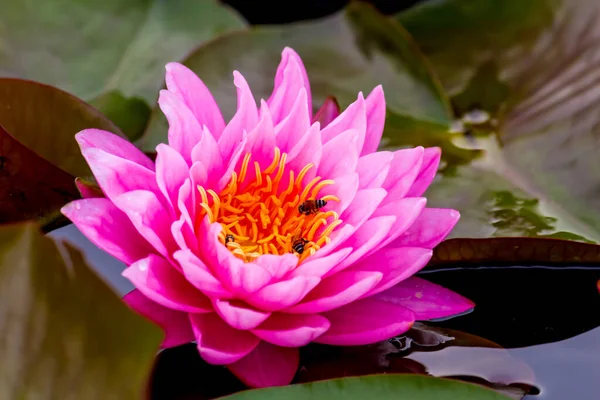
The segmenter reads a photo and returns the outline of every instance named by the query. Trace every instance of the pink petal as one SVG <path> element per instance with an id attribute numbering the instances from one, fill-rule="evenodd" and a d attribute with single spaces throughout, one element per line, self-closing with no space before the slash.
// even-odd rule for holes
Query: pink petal
<path id="1" fill-rule="evenodd" d="M 432 249 L 445 239 L 460 218 L 460 213 L 452 209 L 441 209 L 427 208 L 422 210 L 419 216 L 409 228 L 401 235 L 390 243 L 391 247 L 411 246 Z"/>
<path id="2" fill-rule="evenodd" d="M 240 159 L 247 145 L 247 134 L 243 131 L 241 141 L 234 147 L 233 154 L 227 163 L 224 157 L 225 169 L 223 175 L 218 182 L 216 192 L 219 192 L 224 189 L 231 179 L 232 174 Z"/>
<path id="3" fill-rule="evenodd" d="M 275 136 L 277 147 L 280 147 L 282 153 L 290 153 L 293 148 L 300 141 L 302 137 L 306 135 L 308 130 L 311 125 L 307 102 L 306 101 L 307 94 L 305 89 L 301 88 L 296 98 L 289 115 L 275 126 Z M 291 154 L 290 158 L 295 157 L 295 154 Z"/>
<path id="4" fill-rule="evenodd" d="M 387 192 L 381 188 L 375 188 L 371 189 L 358 190 L 352 202 L 342 215 L 341 218 L 344 222 L 358 228 L 372 215 L 387 195 Z"/>
<path id="5" fill-rule="evenodd" d="M 112 199 L 124 193 L 135 190 L 149 190 L 160 194 L 156 181 L 156 176 L 154 172 L 134 162 L 108 153 L 97 148 L 88 148 L 82 152 L 99 185 L 108 198 Z"/>
<path id="6" fill-rule="evenodd" d="M 197 313 L 204 313 L 213 311 L 211 301 L 194 287 L 188 283 L 182 275 L 168 262 L 162 257 L 155 255 L 151 255 L 146 258 L 140 260 L 133 264 L 123 272 L 123 276 L 129 279 L 136 287 L 140 291 L 151 300 L 165 307 L 179 311 Z"/>
<path id="7" fill-rule="evenodd" d="M 185 180 L 189 175 L 189 168 L 186 162 L 182 156 L 170 146 L 160 143 L 156 149 L 157 153 L 156 162 L 156 177 L 157 183 L 161 191 L 170 204 L 172 208 L 174 215 L 178 216 L 180 213 L 177 205 L 178 201 L 179 189 Z"/>
<path id="8" fill-rule="evenodd" d="M 391 163 L 388 174 L 383 184 L 383 186 L 389 193 L 386 203 L 390 201 L 405 197 L 416 179 L 422 164 L 424 151 L 422 147 L 399 150 L 393 153 L 394 157 Z M 417 197 L 415 196 L 407 196 L 410 197 Z"/>
<path id="9" fill-rule="evenodd" d="M 359 175 L 359 189 L 382 187 L 385 180 L 391 167 L 391 163 L 394 157 L 394 153 L 387 152 L 377 152 L 360 157 L 357 164 L 356 171 Z"/>
<path id="10" fill-rule="evenodd" d="M 352 248 L 343 248 L 323 257 L 317 258 L 316 255 L 307 259 L 296 268 L 290 271 L 286 278 L 290 278 L 298 276 L 313 276 L 322 277 L 352 252 Z M 318 254 L 322 250 L 319 250 Z M 330 243 L 328 247 L 332 244 Z"/>
<path id="11" fill-rule="evenodd" d="M 319 110 L 318 110 L 313 119 L 313 122 L 319 122 L 321 127 L 324 128 L 336 118 L 340 115 L 340 107 L 335 97 L 330 96 L 326 98 L 323 104 Z"/>
<path id="12" fill-rule="evenodd" d="M 389 339 L 410 329 L 415 319 L 413 312 L 401 306 L 368 298 L 359 300 L 342 307 L 323 314 L 331 323 L 330 329 L 314 341 L 314 342 L 332 345 L 345 346 L 366 345 Z"/>
<path id="13" fill-rule="evenodd" d="M 224 171 L 224 163 L 217 142 L 205 126 L 203 129 L 202 135 L 199 142 L 193 147 L 191 158 L 193 164 L 199 162 L 204 165 L 207 174 L 210 182 L 217 182 L 219 177 Z M 208 187 L 211 184 L 207 184 Z"/>
<path id="14" fill-rule="evenodd" d="M 155 194 L 149 191 L 141 190 L 136 190 L 121 195 L 114 198 L 115 205 L 128 216 L 130 220 L 138 232 L 161 254 L 166 257 L 169 257 L 171 253 L 177 247 L 171 234 L 171 224 L 173 221 L 172 217 L 158 199 Z"/>
<path id="15" fill-rule="evenodd" d="M 168 90 L 181 98 L 186 105 L 193 113 L 200 125 L 205 125 L 212 134 L 217 138 L 220 136 L 225 126 L 225 123 L 219 108 L 211 93 L 197 75 L 182 64 L 172 62 L 166 65 L 166 74 L 165 79 Z"/>
<path id="16" fill-rule="evenodd" d="M 348 173 L 348 171 L 355 171 L 358 161 L 358 152 L 356 148 L 356 144 L 360 133 L 355 129 L 350 129 L 341 133 L 323 145 L 321 162 L 319 163 L 318 175 L 327 179 L 335 179 Z"/>
<path id="17" fill-rule="evenodd" d="M 234 294 L 242 297 L 255 292 L 262 288 L 272 280 L 272 276 L 266 269 L 259 265 L 254 263 L 245 263 L 241 260 L 237 258 L 223 245 L 218 240 L 218 235 L 222 229 L 219 223 L 208 224 L 208 217 L 205 217 L 200 229 L 200 239 L 202 244 L 201 248 L 203 260 L 227 290 Z"/>
<path id="18" fill-rule="evenodd" d="M 316 260 L 323 258 L 327 256 L 331 253 L 337 251 L 339 246 L 345 242 L 348 238 L 352 236 L 356 229 L 355 227 L 349 224 L 341 224 L 339 229 L 334 230 L 330 236 L 330 243 L 320 249 L 313 255 L 310 258 L 311 261 Z M 332 269 L 324 265 L 323 271 Z M 325 275 L 328 273 L 324 271 Z"/>
<path id="19" fill-rule="evenodd" d="M 361 296 L 366 297 L 382 292 L 415 274 L 423 268 L 429 261 L 432 255 L 432 250 L 415 247 L 387 248 L 382 249 L 367 257 L 362 259 L 346 271 L 370 271 L 382 273 L 383 277 L 373 289 Z"/>
<path id="20" fill-rule="evenodd" d="M 202 358 L 208 363 L 218 365 L 224 365 L 236 362 L 246 356 L 256 348 L 260 342 L 258 338 L 250 332 L 234 329 L 227 325 L 216 313 L 209 313 L 207 314 L 190 314 L 190 319 L 193 330 L 196 336 L 198 350 Z"/>
<path id="21" fill-rule="evenodd" d="M 292 380 L 297 370 L 299 362 L 299 353 L 297 348 L 286 348 L 273 345 L 263 341 L 248 355 L 235 363 L 228 365 L 229 370 L 245 384 L 250 387 L 260 387 L 281 386 L 289 384 Z"/>
<path id="22" fill-rule="evenodd" d="M 425 208 L 426 204 L 426 198 L 401 198 L 380 206 L 373 214 L 373 217 L 385 216 L 390 215 L 396 217 L 396 220 L 389 233 L 387 236 L 374 250 L 382 248 L 386 246 L 404 233 L 407 232 L 419 217 Z M 425 246 L 416 246 L 420 248 Z"/>
<path id="23" fill-rule="evenodd" d="M 275 137 L 274 126 L 270 112 L 265 101 L 261 100 L 260 118 L 258 123 L 255 128 L 248 133 L 246 148 L 244 152 L 252 154 L 252 161 L 257 161 L 262 168 L 266 168 L 272 162 L 275 152 L 275 145 L 276 141 Z M 249 177 L 249 181 L 252 181 L 255 175 L 252 167 L 248 172 L 253 174 Z"/>
<path id="24" fill-rule="evenodd" d="M 362 149 L 361 156 L 371 153 L 376 151 L 380 143 L 385 124 L 386 104 L 383 90 L 381 85 L 379 85 L 370 93 L 366 100 L 367 127 L 364 145 Z"/>
<path id="25" fill-rule="evenodd" d="M 236 114 L 225 128 L 221 137 L 219 137 L 218 143 L 220 151 L 225 163 L 231 159 L 237 146 L 242 141 L 244 133 L 253 129 L 258 122 L 258 112 L 253 95 L 244 77 L 238 71 L 234 71 L 234 84 L 237 88 L 238 105 Z"/>
<path id="26" fill-rule="evenodd" d="M 427 320 L 447 317 L 463 313 L 473 308 L 475 304 L 469 300 L 459 295 L 452 291 L 417 277 L 412 277 L 403 281 L 389 289 L 374 296 L 375 299 L 385 302 L 389 304 L 399 305 L 411 310 L 414 314 L 416 320 Z"/>
<path id="27" fill-rule="evenodd" d="M 61 212 L 93 243 L 100 248 L 128 265 L 154 252 L 153 248 L 147 242 L 137 231 L 125 214 L 118 209 L 111 201 L 105 198 L 91 198 L 71 202 L 62 208 Z"/>
<path id="28" fill-rule="evenodd" d="M 170 309 L 162 306 L 144 296 L 139 290 L 135 289 L 123 297 L 123 301 L 131 308 L 144 317 L 152 321 L 163 329 L 165 336 L 161 347 L 166 348 L 174 347 L 194 341 L 195 337 L 192 331 L 187 313 Z"/>
<path id="29" fill-rule="evenodd" d="M 282 120 L 292 112 L 294 100 L 302 88 L 306 91 L 306 96 L 305 100 L 309 119 L 311 118 L 312 112 L 312 106 L 311 93 L 309 79 L 302 61 L 298 54 L 290 48 L 286 47 L 282 53 L 282 59 L 279 65 L 276 73 L 273 92 L 268 101 L 269 107 L 272 113 L 273 119 L 276 124 Z"/>
<path id="30" fill-rule="evenodd" d="M 192 164 L 189 175 L 190 179 L 190 191 L 191 203 L 188 203 L 186 208 L 189 210 L 191 219 L 194 221 L 194 229 L 196 229 L 196 224 L 199 222 L 197 218 L 202 210 L 199 205 L 201 201 L 201 196 L 198 188 L 203 187 L 205 188 L 210 187 L 215 184 L 215 179 L 218 179 L 218 176 L 210 175 L 207 167 L 202 161 L 197 161 Z M 190 201 L 189 197 L 187 200 Z"/>
<path id="31" fill-rule="evenodd" d="M 320 278 L 316 277 L 310 277 L 298 276 L 288 280 L 275 283 L 266 286 L 253 294 L 247 298 L 248 303 L 263 310 L 272 311 L 280 310 L 296 304 L 300 301 L 320 282 Z"/>
<path id="32" fill-rule="evenodd" d="M 270 254 L 266 254 L 257 258 L 254 262 L 269 272 L 275 280 L 279 280 L 289 272 L 295 270 L 298 265 L 298 257 L 292 254 L 274 255 Z"/>
<path id="33" fill-rule="evenodd" d="M 362 91 L 358 96 L 357 100 L 353 103 L 333 121 L 321 130 L 322 140 L 324 144 L 331 140 L 340 134 L 350 129 L 355 129 L 358 133 L 356 145 L 356 150 L 359 154 L 364 144 L 367 126 L 366 106 Z"/>
<path id="34" fill-rule="evenodd" d="M 345 305 L 357 299 L 374 288 L 384 275 L 380 272 L 360 271 L 343 271 L 325 279 L 297 305 L 285 310 L 286 313 L 319 313 L 331 310 Z"/>
<path id="35" fill-rule="evenodd" d="M 344 246 L 353 247 L 353 252 L 349 256 L 339 263 L 324 276 L 330 276 L 341 271 L 355 263 L 366 254 L 381 243 L 388 234 L 396 219 L 394 216 L 384 216 L 370 219 L 363 224 L 360 228 L 356 229 L 350 237 L 343 242 Z"/>
<path id="36" fill-rule="evenodd" d="M 319 315 L 293 315 L 277 313 L 274 314 L 260 326 L 251 331 L 256 335 L 263 340 L 275 345 L 285 347 L 299 347 L 304 346 L 320 336 L 329 329 L 330 324 L 327 319 Z"/>
<path id="37" fill-rule="evenodd" d="M 322 157 L 322 146 L 319 133 L 319 124 L 313 124 L 306 133 L 289 153 L 286 165 L 286 169 L 298 172 L 310 163 L 314 166 L 304 176 L 302 183 L 306 184 L 314 178 Z M 289 174 L 284 176 L 279 186 L 284 188 L 288 185 L 290 178 Z"/>
<path id="38" fill-rule="evenodd" d="M 220 298 L 230 298 L 231 294 L 213 275 L 209 268 L 196 256 L 189 250 L 180 250 L 174 253 L 174 257 L 180 264 L 182 272 L 185 276 L 188 282 L 208 296 Z"/>
<path id="39" fill-rule="evenodd" d="M 352 202 L 357 192 L 359 184 L 359 177 L 357 173 L 352 172 L 345 175 L 337 177 L 334 181 L 334 184 L 326 186 L 319 191 L 319 197 L 323 197 L 327 195 L 333 195 L 340 199 L 340 203 L 332 201 L 327 204 L 327 211 L 331 210 L 337 212 L 340 216 Z"/>
<path id="40" fill-rule="evenodd" d="M 178 209 L 185 221 L 188 226 L 193 229 L 194 227 L 194 218 L 193 220 L 194 212 L 194 197 L 192 193 L 192 186 L 191 179 L 186 179 L 182 185 L 179 190 L 178 201 Z"/>
<path id="41" fill-rule="evenodd" d="M 416 179 L 411 188 L 406 195 L 408 197 L 419 197 L 425 192 L 433 180 L 437 171 L 440 161 L 441 153 L 441 149 L 437 147 L 426 148 L 424 152 L 422 166 L 421 164 L 421 169 Z"/>
<path id="42" fill-rule="evenodd" d="M 271 314 L 270 312 L 261 311 L 251 307 L 243 302 L 238 300 L 217 300 L 219 299 L 213 301 L 215 309 L 219 315 L 227 324 L 236 329 L 243 330 L 247 330 L 254 329 L 266 320 Z"/>
<path id="43" fill-rule="evenodd" d="M 173 222 L 171 226 L 171 232 L 174 239 L 178 247 L 185 250 L 189 249 L 193 252 L 197 252 L 198 248 L 197 238 L 190 225 L 186 221 L 185 216 L 181 215 L 179 219 Z"/>
<path id="44" fill-rule="evenodd" d="M 109 132 L 97 129 L 86 129 L 76 134 L 75 138 L 79 145 L 82 151 L 92 148 L 96 148 L 110 154 L 133 162 L 153 171 L 154 169 L 154 164 L 150 158 L 128 141 L 116 135 Z"/>
<path id="45" fill-rule="evenodd" d="M 192 112 L 183 101 L 182 99 L 169 91 L 161 89 L 158 102 L 161 109 L 167 119 L 169 124 L 168 135 L 168 144 L 181 154 L 187 163 L 191 165 L 191 153 L 194 146 L 200 141 L 202 133 L 202 127 Z"/>

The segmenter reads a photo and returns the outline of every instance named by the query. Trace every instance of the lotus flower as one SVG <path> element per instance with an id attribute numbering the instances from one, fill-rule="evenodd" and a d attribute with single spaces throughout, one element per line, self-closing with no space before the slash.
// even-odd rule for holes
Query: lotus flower
<path id="1" fill-rule="evenodd" d="M 423 194 L 435 175 L 440 158 L 440 149 L 420 147 L 389 152 L 377 152 L 385 121 L 385 102 L 382 87 L 375 88 L 366 99 L 361 94 L 341 115 L 334 101 L 328 100 L 313 118 L 308 77 L 299 55 L 286 47 L 275 77 L 274 92 L 258 106 L 243 75 L 233 72 L 238 101 L 237 111 L 227 125 L 211 93 L 196 75 L 180 63 L 166 65 L 166 89 L 160 92 L 159 105 L 169 121 L 168 144 L 158 144 L 155 163 L 125 139 L 94 128 L 80 132 L 75 137 L 105 197 L 84 198 L 66 205 L 62 211 L 94 243 L 129 266 L 123 273 L 137 288 L 123 298 L 136 311 L 158 324 L 165 330 L 164 348 L 194 341 L 205 362 L 225 366 L 247 385 L 255 387 L 289 384 L 299 365 L 298 348 L 312 342 L 343 346 L 362 345 L 382 341 L 406 331 L 415 321 L 451 316 L 473 308 L 471 301 L 413 275 L 427 264 L 433 249 L 450 232 L 460 216 L 456 210 L 427 208 Z"/>

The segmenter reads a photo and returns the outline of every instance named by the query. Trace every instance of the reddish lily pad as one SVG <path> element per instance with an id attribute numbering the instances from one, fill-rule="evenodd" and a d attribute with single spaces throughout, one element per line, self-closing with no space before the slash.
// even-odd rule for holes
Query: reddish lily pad
<path id="1" fill-rule="evenodd" d="M 514 238 L 508 237 L 504 238 L 472 239 L 460 238 L 447 240 L 443 242 L 434 249 L 434 254 L 429 264 L 431 267 L 450 263 L 495 265 L 499 264 L 512 265 L 545 265 L 554 264 L 573 265 L 600 264 L 600 245 L 565 240 L 555 239 L 520 237 Z"/>
<path id="2" fill-rule="evenodd" d="M 88 128 L 97 128 L 107 130 L 116 134 L 123 135 L 117 127 L 103 115 L 88 104 L 69 94 L 53 87 L 30 81 L 7 78 L 0 78 L 0 125 L 23 145 L 53 165 L 74 176 L 91 176 L 91 172 L 81 154 L 79 148 L 73 136 L 81 130 Z"/>
<path id="3" fill-rule="evenodd" d="M 66 203 L 79 197 L 78 192 L 74 184 L 73 176 L 48 162 L 20 143 L 0 126 L 0 224 L 31 219 L 47 218 L 56 212 Z"/>
<path id="4" fill-rule="evenodd" d="M 42 236 L 35 223 L 0 225 L 0 316 L 0 351 L 2 352 L 0 398 L 6 399 L 27 398 L 92 399 L 129 399 L 140 398 L 152 362 L 161 340 L 160 330 L 128 309 L 114 293 L 89 269 L 80 253 L 67 245 L 58 247 L 49 239 Z"/>

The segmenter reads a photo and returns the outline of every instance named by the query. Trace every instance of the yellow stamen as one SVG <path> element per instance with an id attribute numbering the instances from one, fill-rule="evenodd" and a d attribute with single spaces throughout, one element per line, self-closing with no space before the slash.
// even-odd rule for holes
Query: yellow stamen
<path id="1" fill-rule="evenodd" d="M 310 163 L 304 167 L 300 172 L 296 180 L 296 185 L 299 189 L 300 188 L 302 181 L 304 177 L 309 170 L 315 166 L 311 163 Z"/>
<path id="2" fill-rule="evenodd" d="M 246 176 L 247 170 L 248 165 L 250 160 L 251 154 L 247 153 L 244 157 L 238 180 L 239 183 L 243 182 Z"/>
<path id="3" fill-rule="evenodd" d="M 221 194 L 198 185 L 200 215 L 198 221 L 205 215 L 212 222 L 219 222 L 223 228 L 217 238 L 237 257 L 246 262 L 251 262 L 262 255 L 269 254 L 281 255 L 287 253 L 295 253 L 301 263 L 330 241 L 329 236 L 341 222 L 337 213 L 325 208 L 309 215 L 299 214 L 298 205 L 308 199 L 317 199 L 320 191 L 326 186 L 334 184 L 333 180 L 324 180 L 320 177 L 315 177 L 305 185 L 301 183 L 314 165 L 308 164 L 298 172 L 290 169 L 286 166 L 287 156 L 276 147 L 272 163 L 262 171 L 259 162 L 253 161 L 254 175 L 247 175 L 252 155 L 247 154 L 243 157 L 239 170 L 232 172 L 230 180 Z M 301 254 L 293 251 L 294 241 L 304 241 L 304 249 Z M 335 195 L 327 195 L 320 198 L 326 201 L 340 201 Z M 285 187 L 279 188 L 283 176 L 290 177 L 285 182 Z"/>

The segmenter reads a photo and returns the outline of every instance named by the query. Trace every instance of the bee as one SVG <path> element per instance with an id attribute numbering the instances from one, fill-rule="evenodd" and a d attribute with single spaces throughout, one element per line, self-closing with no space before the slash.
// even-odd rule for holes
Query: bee
<path id="1" fill-rule="evenodd" d="M 230 234 L 228 234 L 227 236 L 226 234 L 225 240 L 225 244 L 233 242 L 235 242 L 234 236 Z"/>
<path id="2" fill-rule="evenodd" d="M 299 205 L 298 208 L 299 213 L 304 215 L 308 215 L 317 213 L 319 209 L 324 207 L 327 204 L 327 200 L 317 199 L 309 199 Z"/>
<path id="3" fill-rule="evenodd" d="M 292 239 L 292 250 L 299 254 L 301 254 L 304 252 L 305 246 L 310 241 L 301 237 L 300 234 L 296 234 Z"/>

